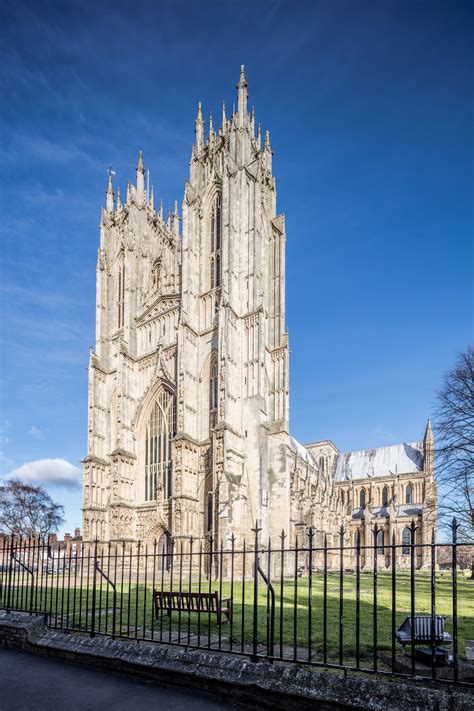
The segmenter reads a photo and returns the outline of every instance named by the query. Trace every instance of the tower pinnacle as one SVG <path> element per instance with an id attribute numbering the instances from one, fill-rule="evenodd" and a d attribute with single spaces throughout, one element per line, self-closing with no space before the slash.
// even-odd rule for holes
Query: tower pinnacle
<path id="1" fill-rule="evenodd" d="M 145 172 L 143 160 L 143 153 L 140 149 L 138 162 L 136 170 L 137 180 L 137 200 L 140 205 L 143 203 L 145 195 Z"/>
<path id="2" fill-rule="evenodd" d="M 434 442 L 434 437 L 430 420 L 430 418 L 428 418 L 427 424 L 424 436 L 424 442 L 433 444 Z"/>
<path id="3" fill-rule="evenodd" d="M 197 117 L 195 123 L 196 146 L 199 150 L 202 148 L 204 141 L 204 123 L 202 115 L 202 106 L 200 101 L 198 104 L 198 110 Z"/>
<path id="4" fill-rule="evenodd" d="M 106 194 L 106 209 L 108 213 L 112 213 L 114 210 L 114 195 L 112 179 L 112 171 L 110 166 L 109 171 L 108 184 Z"/>
<path id="5" fill-rule="evenodd" d="M 225 106 L 225 102 L 223 100 L 222 105 L 222 131 L 224 131 L 227 123 Z"/>
<path id="6" fill-rule="evenodd" d="M 179 235 L 179 221 L 178 204 L 176 200 L 175 199 L 174 205 L 174 209 L 172 217 L 172 230 L 175 235 Z"/>
<path id="7" fill-rule="evenodd" d="M 246 113 L 247 109 L 247 102 L 248 94 L 247 89 L 248 85 L 246 80 L 245 73 L 244 65 L 241 65 L 240 77 L 237 85 L 238 95 L 238 112 L 242 120 Z"/>

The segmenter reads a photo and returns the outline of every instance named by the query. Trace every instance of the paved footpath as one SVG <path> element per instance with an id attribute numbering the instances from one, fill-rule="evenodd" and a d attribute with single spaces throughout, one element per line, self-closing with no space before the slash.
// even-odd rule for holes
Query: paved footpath
<path id="1" fill-rule="evenodd" d="M 188 693 L 152 683 L 122 677 L 88 668 L 71 665 L 64 662 L 19 651 L 0 648 L 0 711 L 125 711 L 146 711 L 153 709 L 164 711 L 227 711 L 240 708 L 205 696 L 201 696 L 196 692 Z"/>

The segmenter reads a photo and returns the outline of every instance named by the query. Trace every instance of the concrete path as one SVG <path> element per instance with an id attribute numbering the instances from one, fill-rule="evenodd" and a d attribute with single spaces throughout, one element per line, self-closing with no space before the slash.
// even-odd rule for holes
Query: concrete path
<path id="1" fill-rule="evenodd" d="M 132 680 L 104 672 L 77 666 L 19 651 L 0 648 L 0 711 L 99 711 L 146 711 L 153 709 L 164 711 L 225 711 L 238 708 L 223 701 L 214 700 L 212 697 L 200 696 L 195 692 L 191 694 L 152 683 Z"/>

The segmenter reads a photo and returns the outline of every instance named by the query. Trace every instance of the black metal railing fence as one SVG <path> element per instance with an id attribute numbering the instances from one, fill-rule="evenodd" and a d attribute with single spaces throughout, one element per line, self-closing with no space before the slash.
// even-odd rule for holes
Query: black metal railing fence
<path id="1" fill-rule="evenodd" d="M 0 553 L 0 609 L 44 615 L 49 626 L 63 630 L 162 643 L 246 655 L 255 660 L 284 661 L 344 670 L 428 678 L 458 684 L 474 685 L 474 671 L 465 660 L 465 640 L 474 637 L 472 581 L 458 575 L 458 554 L 467 545 L 457 541 L 457 524 L 454 519 L 446 572 L 439 569 L 438 551 L 447 545 L 435 543 L 434 532 L 430 543 L 416 542 L 416 523 L 411 524 L 409 545 L 396 543 L 394 534 L 389 546 L 381 545 L 376 525 L 370 545 L 362 545 L 359 536 L 351 547 L 345 544 L 345 529 L 340 529 L 338 545 L 328 545 L 327 535 L 319 546 L 315 544 L 315 532 L 310 528 L 290 546 L 283 531 L 277 545 L 261 539 L 261 531 L 256 523 L 253 540 L 237 548 L 234 537 L 217 545 L 214 540 L 171 539 L 169 549 L 138 543 L 78 543 L 62 548 L 42 539 L 6 539 Z M 402 647 L 410 652 L 405 655 L 397 640 L 397 631 L 406 619 L 409 631 Z M 420 638 L 418 617 L 424 618 L 427 632 Z M 422 642 L 425 652 L 417 651 Z M 438 631 L 445 627 L 445 637 Z"/>

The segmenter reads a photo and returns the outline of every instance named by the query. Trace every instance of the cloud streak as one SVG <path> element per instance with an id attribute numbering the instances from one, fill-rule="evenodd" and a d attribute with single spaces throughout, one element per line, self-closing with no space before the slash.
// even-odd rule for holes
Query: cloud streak
<path id="1" fill-rule="evenodd" d="M 80 469 L 69 462 L 65 459 L 59 458 L 48 458 L 28 462 L 4 475 L 2 479 L 19 479 L 25 483 L 35 485 L 52 486 L 70 489 L 80 489 L 81 485 L 81 473 Z"/>

